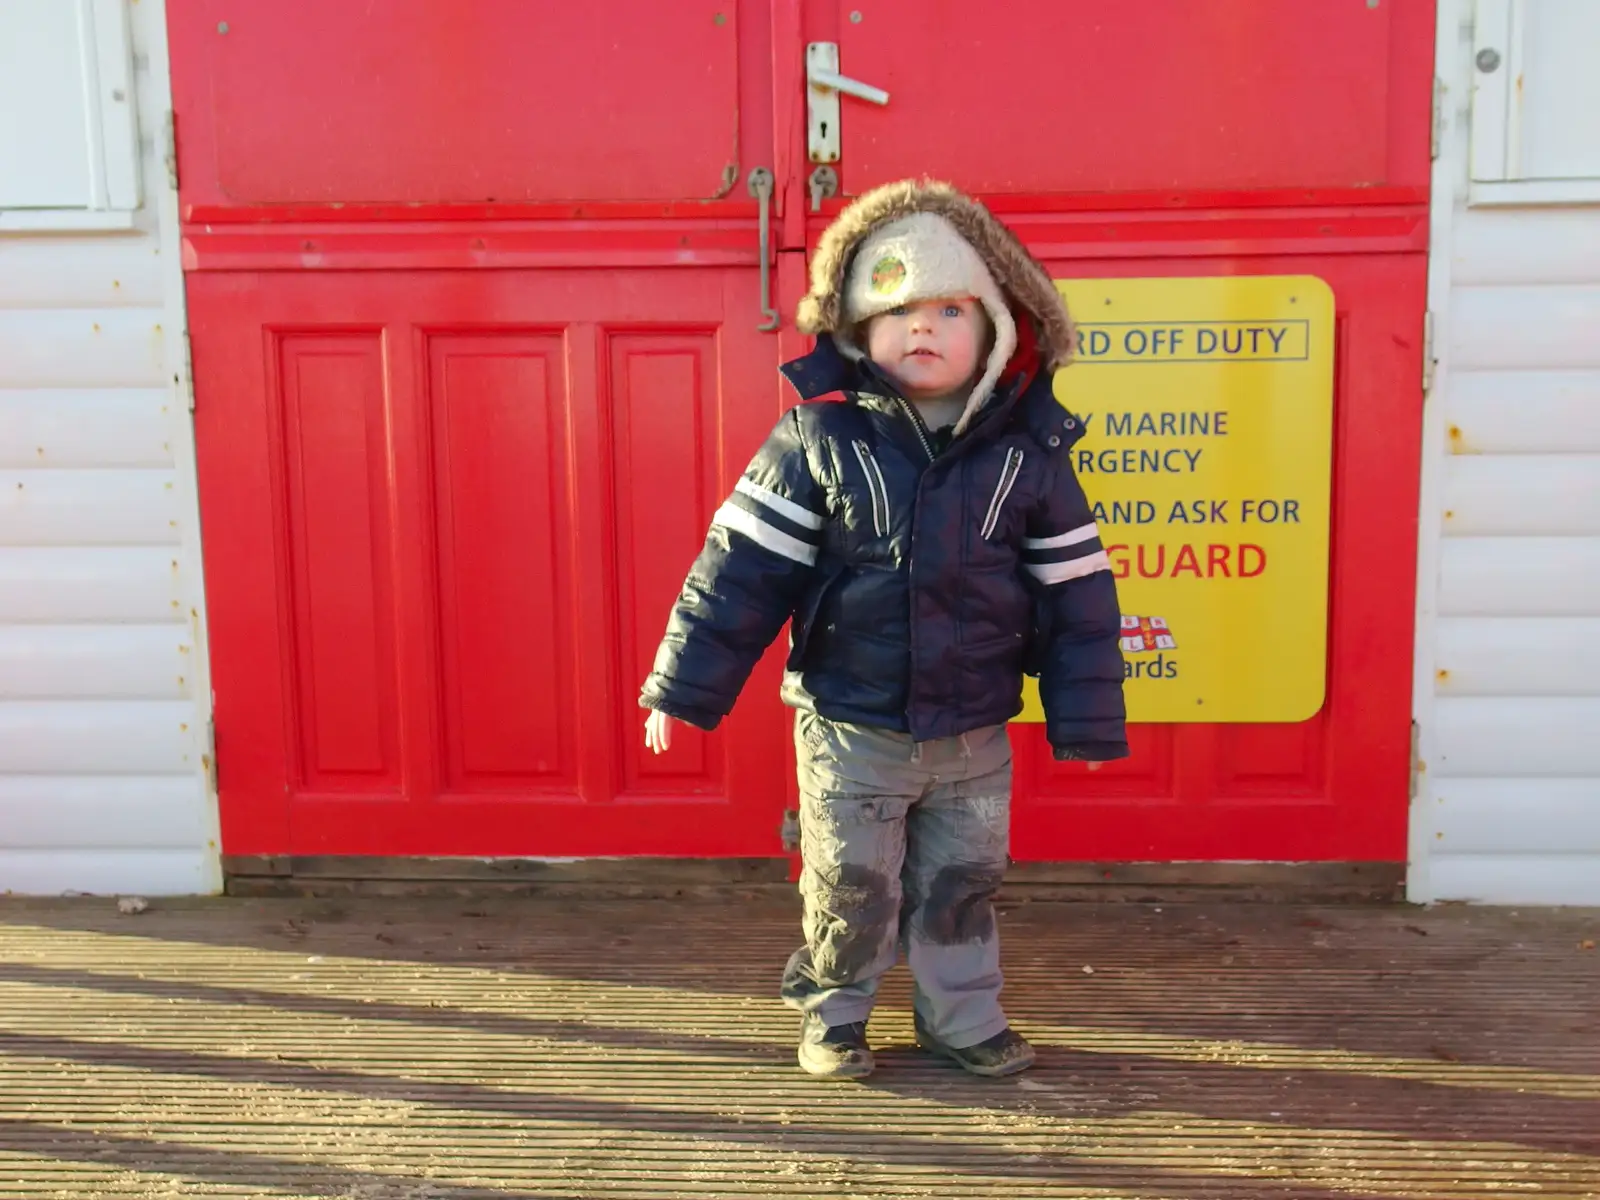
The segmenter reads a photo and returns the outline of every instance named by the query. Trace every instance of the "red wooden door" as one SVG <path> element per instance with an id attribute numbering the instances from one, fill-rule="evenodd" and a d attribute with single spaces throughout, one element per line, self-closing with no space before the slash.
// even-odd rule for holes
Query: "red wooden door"
<path id="1" fill-rule="evenodd" d="M 768 13 L 723 2 L 661 7 L 620 1 L 561 7 L 489 0 L 463 8 L 406 0 L 365 7 L 294 0 L 262 7 L 175 0 L 169 5 L 190 302 L 224 842 L 227 855 L 747 855 L 779 852 L 785 734 L 773 661 L 763 664 L 745 702 L 713 736 L 686 730 L 668 757 L 645 755 L 637 691 L 712 512 L 779 413 L 778 338 L 762 330 L 758 204 L 745 184 L 752 168 L 772 165 L 772 48 Z"/>
<path id="2" fill-rule="evenodd" d="M 1402 859 L 1432 24 L 1428 0 L 1344 1 L 1314 14 L 1269 0 L 1117 6 L 1025 0 L 997 20 L 904 0 L 795 0 L 663 7 L 618 0 L 565 10 L 488 0 L 466 12 L 410 0 L 344 15 L 304 0 L 242 10 L 210 0 L 170 0 L 224 832 L 227 854 L 776 855 L 789 745 L 770 655 L 724 729 L 647 759 L 634 695 L 710 514 L 784 403 L 773 368 L 804 341 L 758 331 L 762 262 L 750 169 L 772 168 L 775 305 L 787 316 L 804 288 L 804 257 L 841 199 L 808 212 L 804 67 L 807 42 L 838 42 L 843 73 L 890 91 L 886 107 L 844 99 L 838 169 L 845 197 L 902 174 L 937 174 L 984 195 L 1057 275 L 1312 273 L 1333 286 L 1340 312 L 1330 699 L 1314 721 L 1292 726 L 1138 728 L 1132 761 L 1094 775 L 1049 762 L 1035 728 L 1020 727 L 1015 852 L 1020 859 Z"/>
<path id="3" fill-rule="evenodd" d="M 845 197 L 908 174 L 934 174 L 983 194 L 1057 278 L 1311 274 L 1329 283 L 1338 305 L 1328 699 L 1313 720 L 1293 724 L 1140 726 L 1131 730 L 1132 758 L 1097 772 L 1053 761 L 1038 725 L 1013 726 L 1018 761 L 1012 854 L 1021 861 L 1405 860 L 1426 231 L 1433 6 L 1425 0 L 1297 6 L 1262 0 L 1114 5 L 1036 0 L 1007 6 L 1002 21 L 983 6 L 938 5 L 937 17 L 915 0 L 810 0 L 805 38 L 838 43 L 841 73 L 889 92 L 887 105 L 843 99 L 838 169 Z M 825 219 L 811 219 L 807 235 L 813 245 Z"/>

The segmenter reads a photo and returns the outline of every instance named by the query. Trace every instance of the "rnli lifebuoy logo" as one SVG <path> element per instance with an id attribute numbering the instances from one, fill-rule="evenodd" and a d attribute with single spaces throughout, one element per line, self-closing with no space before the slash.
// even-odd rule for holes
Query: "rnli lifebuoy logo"
<path id="1" fill-rule="evenodd" d="M 1180 666 L 1176 657 L 1169 657 L 1169 653 L 1177 650 L 1178 646 L 1170 626 L 1164 618 L 1122 615 L 1121 620 L 1120 643 L 1123 653 L 1131 658 L 1124 661 L 1125 677 L 1158 680 L 1170 680 L 1179 678 Z M 1154 655 L 1154 658 L 1135 658 L 1141 655 Z"/>
<path id="2" fill-rule="evenodd" d="M 903 284 L 907 275 L 907 268 L 900 258 L 893 256 L 885 256 L 875 263 L 871 272 L 870 285 L 874 294 L 886 296 L 895 293 Z"/>
<path id="3" fill-rule="evenodd" d="M 1124 653 L 1135 654 L 1177 649 L 1177 643 L 1166 620 L 1160 617 L 1147 617 L 1123 615 L 1121 619 L 1121 647 Z"/>

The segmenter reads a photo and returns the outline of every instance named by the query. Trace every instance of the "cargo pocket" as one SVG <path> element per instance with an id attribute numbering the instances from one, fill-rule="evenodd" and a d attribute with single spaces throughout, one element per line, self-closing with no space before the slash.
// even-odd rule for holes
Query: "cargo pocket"
<path id="1" fill-rule="evenodd" d="M 802 669 L 815 625 L 825 600 L 842 578 L 845 570 L 840 566 L 807 593 L 792 615 L 790 625 L 790 649 L 786 662 L 786 669 L 792 671 Z"/>

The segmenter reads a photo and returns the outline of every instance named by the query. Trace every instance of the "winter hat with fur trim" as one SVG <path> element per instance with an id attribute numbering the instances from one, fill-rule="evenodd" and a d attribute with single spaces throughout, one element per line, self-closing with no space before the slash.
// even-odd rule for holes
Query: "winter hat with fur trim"
<path id="1" fill-rule="evenodd" d="M 811 263 L 811 289 L 798 306 L 795 323 L 803 334 L 835 334 L 841 349 L 849 349 L 855 305 L 846 303 L 859 268 L 871 293 L 873 268 L 883 255 L 872 256 L 867 245 L 876 235 L 909 218 L 930 215 L 942 219 L 965 251 L 973 253 L 999 298 L 998 308 L 1015 335 L 1011 314 L 1029 319 L 1044 370 L 1065 366 L 1072 357 L 1074 331 L 1064 301 L 1046 271 L 1011 232 L 981 204 L 945 183 L 928 180 L 903 180 L 869 190 L 846 207 L 823 234 Z M 966 276 L 959 287 L 946 293 L 942 282 L 935 292 L 927 292 L 912 279 L 913 264 L 932 274 L 946 274 L 939 254 L 918 264 L 904 257 L 907 290 L 925 296 L 970 294 L 978 298 L 994 321 L 998 343 L 1002 325 L 982 291 L 983 277 L 960 267 L 962 249 L 951 252 L 949 274 Z M 964 430 L 987 399 L 1011 355 L 1010 348 L 1001 355 L 998 345 L 956 428 Z M 861 311 L 884 311 L 905 300 L 899 298 L 880 306 L 876 295 Z M 886 275 L 893 275 L 897 268 L 885 266 Z"/>

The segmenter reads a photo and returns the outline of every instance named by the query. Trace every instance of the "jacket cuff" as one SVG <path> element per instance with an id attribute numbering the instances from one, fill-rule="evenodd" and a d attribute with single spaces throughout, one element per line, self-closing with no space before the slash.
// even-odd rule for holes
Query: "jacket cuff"
<path id="1" fill-rule="evenodd" d="M 661 712 L 673 718 L 695 726 L 708 732 L 714 730 L 722 720 L 722 715 L 710 711 L 679 703 L 655 694 L 646 693 L 639 698 L 640 707 Z"/>
<path id="2" fill-rule="evenodd" d="M 1129 748 L 1125 742 L 1093 742 L 1053 747 L 1055 761 L 1106 762 L 1129 757 Z"/>

